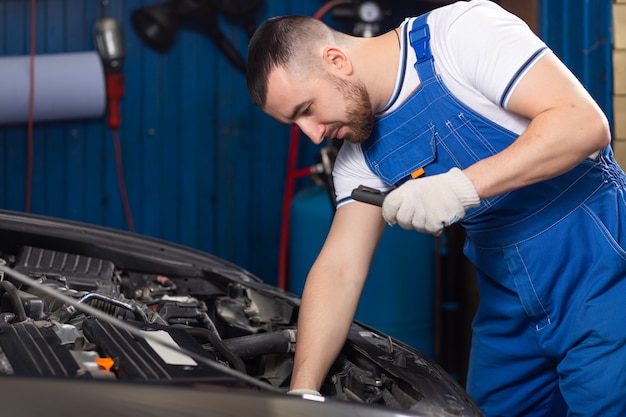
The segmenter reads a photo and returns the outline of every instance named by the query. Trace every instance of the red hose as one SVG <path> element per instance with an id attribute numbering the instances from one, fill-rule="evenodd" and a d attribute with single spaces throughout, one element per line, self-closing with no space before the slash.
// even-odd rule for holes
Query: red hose
<path id="1" fill-rule="evenodd" d="M 319 8 L 313 16 L 317 19 L 322 20 L 326 13 L 327 13 L 335 7 L 344 4 L 352 3 L 352 0 L 333 0 L 327 2 Z"/>
<path id="2" fill-rule="evenodd" d="M 290 226 L 290 211 L 293 198 L 295 179 L 315 173 L 315 167 L 310 167 L 296 171 L 296 164 L 298 156 L 298 150 L 300 131 L 296 125 L 292 125 L 290 135 L 290 140 L 288 156 L 284 196 L 282 206 L 282 219 L 281 224 L 279 248 L 278 271 L 277 286 L 283 290 L 287 290 L 287 273 L 289 244 Z M 333 8 L 339 5 L 344 4 L 351 3 L 353 0 L 331 0 L 326 3 L 316 11 L 313 17 L 320 20 Z"/>
<path id="3" fill-rule="evenodd" d="M 135 227 L 131 209 L 126 189 L 121 147 L 118 129 L 113 127 L 112 132 L 117 172 L 119 189 L 123 207 L 129 231 L 135 233 Z M 119 118 L 115 120 L 119 124 Z"/>
<path id="4" fill-rule="evenodd" d="M 282 207 L 282 217 L 279 250 L 279 260 L 278 279 L 277 286 L 282 289 L 287 290 L 287 267 L 290 227 L 290 212 L 293 195 L 295 177 L 294 173 L 298 154 L 299 139 L 300 133 L 299 129 L 296 125 L 292 125 L 291 129 L 289 147 L 284 197 Z"/>

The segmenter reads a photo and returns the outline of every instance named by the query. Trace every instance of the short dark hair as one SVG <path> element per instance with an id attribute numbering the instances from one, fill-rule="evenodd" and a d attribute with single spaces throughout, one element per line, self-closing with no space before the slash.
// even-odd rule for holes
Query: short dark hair
<path id="1" fill-rule="evenodd" d="M 303 42 L 310 41 L 319 37 L 320 29 L 326 26 L 318 20 L 310 16 L 292 15 L 271 18 L 261 24 L 251 38 L 248 48 L 248 60 L 246 74 L 247 85 L 250 97 L 253 103 L 260 107 L 264 107 L 267 97 L 267 85 L 270 72 L 277 67 L 287 67 L 298 52 L 304 47 Z"/>

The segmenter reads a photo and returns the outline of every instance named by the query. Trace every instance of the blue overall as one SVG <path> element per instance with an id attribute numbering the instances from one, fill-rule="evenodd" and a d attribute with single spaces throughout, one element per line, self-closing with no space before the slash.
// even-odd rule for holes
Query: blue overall
<path id="1" fill-rule="evenodd" d="M 468 233 L 463 253 L 476 265 L 481 302 L 473 322 L 473 338 L 467 389 L 487 416 L 626 416 L 626 176 L 614 160 L 611 148 L 607 147 L 593 160 L 588 158 L 570 171 L 553 179 L 482 201 L 480 206 L 469 210 L 461 223 Z M 429 30 L 425 14 L 414 22 L 409 36 L 418 58 L 416 69 L 422 83 L 398 109 L 378 118 L 372 136 L 362 145 L 367 165 L 388 184 L 400 184 L 419 168 L 424 168 L 426 176 L 443 173 L 454 167 L 465 168 L 506 148 L 518 135 L 484 118 L 454 97 L 436 74 L 429 44 Z"/>

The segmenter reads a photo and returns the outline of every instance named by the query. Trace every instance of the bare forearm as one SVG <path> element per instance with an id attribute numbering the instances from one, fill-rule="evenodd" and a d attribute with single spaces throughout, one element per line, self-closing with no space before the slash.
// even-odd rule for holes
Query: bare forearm
<path id="1" fill-rule="evenodd" d="M 324 378 L 344 343 L 353 318 L 361 291 L 361 287 L 357 285 L 340 285 L 334 286 L 324 283 L 324 277 L 311 276 L 308 280 L 303 297 L 299 318 L 297 348 L 294 366 L 294 376 L 291 383 L 291 388 L 300 388 L 304 387 L 318 390 L 322 383 Z"/>
<path id="2" fill-rule="evenodd" d="M 364 203 L 353 202 L 339 208 L 336 213 L 330 231 L 323 248 L 307 278 L 299 314 L 297 343 L 294 368 L 291 384 L 291 389 L 304 388 L 319 390 L 324 378 L 343 345 L 352 322 L 376 247 L 385 227 L 380 208 Z"/>

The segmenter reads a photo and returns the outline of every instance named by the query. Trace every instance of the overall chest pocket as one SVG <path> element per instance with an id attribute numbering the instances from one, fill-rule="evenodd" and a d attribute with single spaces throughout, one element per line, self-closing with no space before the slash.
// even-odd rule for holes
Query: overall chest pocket
<path id="1" fill-rule="evenodd" d="M 371 170 L 388 184 L 394 184 L 408 176 L 413 172 L 428 165 L 436 159 L 436 145 L 434 125 L 415 127 L 408 121 L 376 139 L 367 141 L 363 146 L 366 161 Z M 394 140 L 385 140 L 392 136 Z"/>

